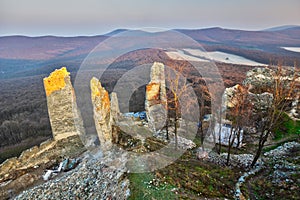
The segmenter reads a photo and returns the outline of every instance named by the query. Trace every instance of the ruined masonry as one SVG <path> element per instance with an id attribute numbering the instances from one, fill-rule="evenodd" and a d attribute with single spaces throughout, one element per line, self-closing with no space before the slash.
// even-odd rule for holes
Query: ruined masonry
<path id="1" fill-rule="evenodd" d="M 44 78 L 44 86 L 47 98 L 48 111 L 51 125 L 52 129 L 52 133 L 55 140 L 59 140 L 74 135 L 79 135 L 83 129 L 82 121 L 80 113 L 77 107 L 75 93 L 70 80 L 70 74 L 67 70 L 65 66 L 51 73 L 49 77 Z"/>
<path id="2" fill-rule="evenodd" d="M 100 140 L 102 150 L 103 149 L 109 149 L 112 145 L 112 136 L 111 115 L 111 108 L 109 96 L 108 92 L 105 89 L 97 78 L 93 77 L 90 82 L 91 92 L 91 96 L 93 108 L 95 125 L 99 140 Z"/>
<path id="3" fill-rule="evenodd" d="M 146 87 L 146 95 L 145 106 L 149 127 L 153 132 L 157 132 L 165 126 L 165 122 L 167 115 L 167 97 L 166 93 L 165 72 L 165 68 L 164 64 L 158 62 L 154 62 L 153 66 L 151 68 L 150 82 Z"/>

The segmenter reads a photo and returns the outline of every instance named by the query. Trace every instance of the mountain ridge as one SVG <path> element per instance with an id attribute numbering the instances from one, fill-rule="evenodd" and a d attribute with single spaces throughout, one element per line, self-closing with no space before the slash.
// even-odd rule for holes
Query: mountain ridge
<path id="1" fill-rule="evenodd" d="M 21 72 L 39 68 L 40 70 L 43 66 L 56 65 L 62 66 L 71 62 L 75 65 L 79 65 L 83 60 L 98 44 L 111 36 L 114 36 L 128 30 L 126 29 L 117 29 L 104 35 L 63 37 L 59 36 L 23 36 L 19 35 L 13 36 L 0 36 L 0 78 L 9 78 Z M 174 30 L 186 35 L 197 41 L 208 51 L 219 51 L 244 57 L 251 60 L 265 64 L 270 64 L 270 61 L 275 62 L 283 61 L 292 66 L 295 61 L 300 61 L 300 53 L 286 50 L 281 47 L 300 47 L 300 26 L 288 28 L 277 31 L 251 31 L 231 29 L 226 29 L 219 27 L 215 27 L 200 29 L 174 29 Z"/>

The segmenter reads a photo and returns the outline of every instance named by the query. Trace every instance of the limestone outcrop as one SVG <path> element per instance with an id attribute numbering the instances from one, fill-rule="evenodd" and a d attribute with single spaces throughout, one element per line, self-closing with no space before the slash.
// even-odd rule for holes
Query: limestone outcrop
<path id="1" fill-rule="evenodd" d="M 71 82 L 69 73 L 65 67 L 60 68 L 51 73 L 49 77 L 44 78 L 44 86 L 47 98 L 48 111 L 52 130 L 52 133 L 55 140 L 59 140 L 73 135 L 78 135 L 82 134 L 83 128 L 81 116 L 79 111 L 77 107 L 75 93 Z"/>
<path id="2" fill-rule="evenodd" d="M 261 94 L 257 94 L 249 93 L 249 95 L 248 95 L 251 102 L 252 103 L 254 112 L 256 111 L 263 112 L 268 111 L 268 110 L 272 104 L 274 99 L 273 94 L 266 92 L 265 92 Z"/>
<path id="3" fill-rule="evenodd" d="M 292 116 L 296 118 L 300 119 L 300 104 L 299 97 L 300 95 L 299 95 L 296 100 L 292 103 L 292 107 L 293 107 L 291 111 Z"/>
<path id="4" fill-rule="evenodd" d="M 228 108 L 232 108 L 236 106 L 237 105 L 239 100 L 237 94 L 241 93 L 245 94 L 247 93 L 246 88 L 238 84 L 234 86 L 229 88 L 226 88 L 224 92 L 225 102 L 224 102 L 226 107 Z"/>
<path id="5" fill-rule="evenodd" d="M 243 85 L 247 85 L 249 86 L 249 90 L 254 93 L 260 93 L 267 92 L 271 91 L 274 84 L 275 78 L 274 80 L 275 73 L 272 69 L 266 68 L 255 68 L 247 72 L 245 80 L 243 81 Z"/>
<path id="6" fill-rule="evenodd" d="M 151 68 L 151 73 L 150 77 L 151 79 L 150 83 L 146 86 L 146 95 L 145 108 L 149 125 L 149 128 L 154 132 L 158 131 L 164 127 L 167 115 L 167 99 L 166 90 L 165 73 L 165 69 L 164 64 L 156 62 L 155 61 L 153 65 Z"/>
<path id="7" fill-rule="evenodd" d="M 106 91 L 104 87 L 102 87 L 101 83 L 97 78 L 93 77 L 90 82 L 91 92 L 91 96 L 93 108 L 95 125 L 99 140 L 101 144 L 101 148 L 104 149 L 109 149 L 112 145 L 112 136 L 111 115 L 111 106 L 108 92 Z"/>

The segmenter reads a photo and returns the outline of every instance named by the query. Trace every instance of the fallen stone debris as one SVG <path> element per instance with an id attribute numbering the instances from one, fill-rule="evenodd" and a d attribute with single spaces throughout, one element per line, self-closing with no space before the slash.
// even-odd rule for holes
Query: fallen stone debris
<path id="1" fill-rule="evenodd" d="M 66 172 L 71 170 L 73 169 L 79 164 L 80 160 L 81 159 L 71 159 L 67 158 L 60 162 L 60 163 L 57 169 L 51 169 L 47 170 L 45 174 L 43 176 L 43 180 L 47 181 L 57 175 L 62 172 Z"/>

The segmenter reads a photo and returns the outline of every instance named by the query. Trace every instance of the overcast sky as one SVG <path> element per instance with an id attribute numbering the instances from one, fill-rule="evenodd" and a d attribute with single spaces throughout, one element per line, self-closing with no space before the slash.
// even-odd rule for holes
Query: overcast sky
<path id="1" fill-rule="evenodd" d="M 118 28 L 162 27 L 167 29 L 174 28 L 188 28 L 193 29 L 209 27 L 216 27 L 255 30 L 284 25 L 300 25 L 300 0 L 206 0 L 115 0 L 9 0 L 0 0 L 0 35 L 28 35 L 32 36 L 43 35 L 61 35 L 65 36 L 74 35 L 96 35 L 103 34 Z"/>

